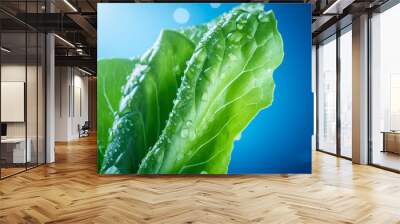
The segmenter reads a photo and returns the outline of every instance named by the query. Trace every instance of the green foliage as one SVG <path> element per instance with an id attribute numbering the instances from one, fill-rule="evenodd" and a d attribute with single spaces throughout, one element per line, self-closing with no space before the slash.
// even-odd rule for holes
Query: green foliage
<path id="1" fill-rule="evenodd" d="M 186 66 L 186 62 L 191 56 L 194 50 L 194 46 L 191 41 L 178 32 L 166 30 L 161 33 L 159 38 L 152 48 L 141 58 L 130 75 L 123 90 L 123 96 L 120 101 L 119 107 L 117 111 L 114 115 L 115 119 L 110 130 L 110 142 L 105 153 L 100 173 L 117 173 L 121 174 L 130 173 L 134 173 L 137 171 L 139 164 L 150 148 L 156 141 L 164 128 L 173 104 L 176 93 L 181 81 L 181 77 Z"/>
<path id="2" fill-rule="evenodd" d="M 176 31 L 163 30 L 155 45 L 139 60 L 109 60 L 99 61 L 98 67 L 99 73 L 98 85 L 99 97 L 98 101 L 99 131 L 98 135 L 99 151 L 98 167 L 100 173 L 115 174 L 136 173 L 147 174 L 151 173 L 158 174 L 216 174 L 227 173 L 234 141 L 248 125 L 258 112 L 272 104 L 274 89 L 273 72 L 283 61 L 283 43 L 272 11 L 264 12 L 262 4 L 245 4 L 205 24 Z"/>
<path id="3" fill-rule="evenodd" d="M 117 111 L 122 94 L 121 88 L 126 82 L 127 78 L 131 73 L 133 68 L 138 60 L 136 59 L 132 60 L 124 59 L 104 59 L 97 62 L 98 71 L 99 71 L 97 82 L 97 92 L 98 90 L 97 105 L 98 110 L 97 113 L 98 120 L 97 124 L 98 128 L 97 139 L 98 148 L 97 167 L 101 166 L 103 159 L 105 150 L 108 144 L 108 131 L 111 127 L 114 120 L 114 112 Z"/>
<path id="4" fill-rule="evenodd" d="M 229 14 L 224 15 L 200 42 L 188 64 L 183 80 L 177 94 L 169 120 L 162 134 L 143 160 L 138 173 L 146 174 L 150 173 L 171 174 L 183 173 L 188 174 L 218 174 L 227 172 L 234 140 L 240 134 L 259 111 L 272 104 L 274 90 L 273 71 L 280 65 L 283 59 L 283 45 L 273 13 L 260 10 L 248 10 L 240 8 Z"/>
<path id="5" fill-rule="evenodd" d="M 198 25 L 183 29 L 182 29 L 178 31 L 180 32 L 193 42 L 196 46 L 200 41 L 205 35 L 205 34 L 209 29 L 208 24 L 201 24 L 199 25 Z"/>

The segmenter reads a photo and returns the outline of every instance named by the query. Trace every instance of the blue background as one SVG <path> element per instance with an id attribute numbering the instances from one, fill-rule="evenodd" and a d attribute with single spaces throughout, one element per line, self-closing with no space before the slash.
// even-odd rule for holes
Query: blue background
<path id="1" fill-rule="evenodd" d="M 276 87 L 273 105 L 259 113 L 242 134 L 241 139 L 235 143 L 229 168 L 229 173 L 241 174 L 246 173 L 311 173 L 311 138 L 313 130 L 313 99 L 311 88 L 311 10 L 310 4 L 265 4 L 265 10 L 273 9 L 278 22 L 278 28 L 283 38 L 285 55 L 283 62 L 274 73 Z M 141 55 L 152 46 L 162 29 L 177 29 L 207 22 L 238 5 L 237 3 L 223 3 L 217 8 L 213 8 L 207 3 L 182 3 L 134 4 L 98 4 L 98 59 L 109 58 L 130 58 Z M 173 17 L 173 13 L 178 8 L 184 8 L 191 14 L 187 24 L 178 24 Z"/>

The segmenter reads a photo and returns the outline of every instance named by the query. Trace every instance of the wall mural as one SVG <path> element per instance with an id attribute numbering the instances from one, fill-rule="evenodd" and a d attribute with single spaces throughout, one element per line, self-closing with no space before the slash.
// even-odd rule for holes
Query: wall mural
<path id="1" fill-rule="evenodd" d="M 306 4 L 214 3 L 120 3 L 103 3 L 98 6 L 98 172 L 102 174 L 236 174 L 259 173 L 311 173 L 311 138 L 313 130 L 313 100 L 311 88 L 311 7 Z"/>

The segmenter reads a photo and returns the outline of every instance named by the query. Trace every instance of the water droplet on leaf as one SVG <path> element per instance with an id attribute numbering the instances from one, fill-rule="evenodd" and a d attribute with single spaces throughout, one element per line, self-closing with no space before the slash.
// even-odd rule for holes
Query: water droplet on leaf
<path id="1" fill-rule="evenodd" d="M 239 32 L 234 32 L 229 34 L 228 33 L 227 39 L 228 37 L 228 40 L 234 43 L 238 43 L 242 38 L 243 36 L 244 35 Z"/>
<path id="2" fill-rule="evenodd" d="M 207 92 L 204 92 L 201 98 L 202 101 L 206 101 L 208 99 L 208 95 Z"/>
<path id="3" fill-rule="evenodd" d="M 269 21 L 269 18 L 267 14 L 263 13 L 262 13 L 257 16 L 259 17 L 257 17 L 260 22 L 264 22 L 264 23 Z"/>
<path id="4" fill-rule="evenodd" d="M 231 60 L 235 60 L 234 61 L 238 59 L 237 56 L 231 53 L 229 53 L 228 56 Z"/>
<path id="5" fill-rule="evenodd" d="M 189 133 L 189 130 L 187 128 L 183 128 L 181 131 L 181 137 L 183 138 L 187 138 Z"/>

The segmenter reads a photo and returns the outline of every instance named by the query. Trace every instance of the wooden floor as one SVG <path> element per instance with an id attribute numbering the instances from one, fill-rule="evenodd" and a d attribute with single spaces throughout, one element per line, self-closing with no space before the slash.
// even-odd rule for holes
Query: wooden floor
<path id="1" fill-rule="evenodd" d="M 375 150 L 373 154 L 373 162 L 378 165 L 391 168 L 396 170 L 400 170 L 400 154 L 397 154 L 389 152 L 382 152 L 378 150 Z"/>
<path id="2" fill-rule="evenodd" d="M 9 176 L 14 175 L 18 173 L 26 171 L 26 169 L 31 169 L 37 166 L 37 164 L 29 164 L 28 162 L 27 167 L 25 167 L 25 164 L 18 164 L 18 167 L 9 167 L 3 168 L 5 167 L 0 168 L 1 170 L 1 178 L 5 178 Z"/>
<path id="3" fill-rule="evenodd" d="M 25 171 L 26 170 L 25 167 L 23 168 L 0 168 L 1 170 L 1 174 L 2 176 L 1 175 L 2 178 L 5 177 L 21 172 Z"/>
<path id="4" fill-rule="evenodd" d="M 96 158 L 96 145 L 94 137 L 67 144 L 58 144 L 55 164 L 40 167 L 0 181 L 0 223 L 168 223 L 379 223 L 400 223 L 400 175 L 372 167 L 353 165 L 348 161 L 321 153 L 314 153 L 313 175 L 291 175 L 287 176 L 273 175 L 199 177 L 195 176 L 177 177 L 100 176 L 96 174 L 95 162 Z"/>

